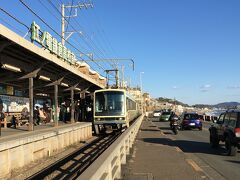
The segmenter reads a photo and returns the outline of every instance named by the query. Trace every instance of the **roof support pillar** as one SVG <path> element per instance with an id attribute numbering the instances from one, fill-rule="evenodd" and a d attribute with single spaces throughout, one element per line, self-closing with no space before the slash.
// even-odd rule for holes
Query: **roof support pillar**
<path id="1" fill-rule="evenodd" d="M 54 110 L 55 108 L 54 115 L 54 126 L 57 127 L 58 125 L 58 86 L 56 83 L 54 86 Z"/>
<path id="2" fill-rule="evenodd" d="M 29 120 L 29 131 L 33 131 L 34 129 L 33 114 L 33 77 L 30 77 L 29 80 L 29 113 L 30 111 Z"/>
<path id="3" fill-rule="evenodd" d="M 78 120 L 76 119 L 75 121 L 74 116 L 75 110 L 74 95 L 74 91 L 76 87 L 77 87 L 79 83 L 75 84 L 75 85 L 68 88 L 63 91 L 69 91 L 70 89 L 71 95 L 71 121 L 70 119 L 71 123 L 75 123 L 74 122 Z"/>
<path id="4" fill-rule="evenodd" d="M 45 86 L 54 86 L 54 126 L 57 127 L 58 125 L 58 85 L 60 85 L 62 81 L 64 78 L 65 77 L 63 77 Z"/>
<path id="5" fill-rule="evenodd" d="M 71 123 L 74 123 L 75 122 L 74 115 L 75 109 L 74 96 L 74 88 L 71 88 Z"/>
<path id="6" fill-rule="evenodd" d="M 40 70 L 42 69 L 40 68 L 37 69 L 29 73 L 24 76 L 23 76 L 18 79 L 29 79 L 29 129 L 28 127 L 29 131 L 33 131 L 34 129 L 34 125 L 33 110 L 34 109 L 33 104 L 34 106 L 33 101 L 33 78 L 35 78 Z"/>

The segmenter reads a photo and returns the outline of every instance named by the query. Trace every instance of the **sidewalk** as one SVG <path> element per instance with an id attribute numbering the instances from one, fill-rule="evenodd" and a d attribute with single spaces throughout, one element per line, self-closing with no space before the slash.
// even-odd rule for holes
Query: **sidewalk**
<path id="1" fill-rule="evenodd" d="M 178 148 L 173 146 L 172 140 L 165 135 L 155 126 L 147 119 L 143 121 L 134 145 L 133 150 L 128 160 L 128 164 L 124 166 L 123 171 L 123 179 L 126 180 L 174 180 L 180 180 L 178 179 L 187 180 L 195 180 L 206 179 L 206 177 L 202 176 L 201 172 L 198 172 L 197 166 L 195 166 L 195 163 L 186 157 L 184 153 Z"/>

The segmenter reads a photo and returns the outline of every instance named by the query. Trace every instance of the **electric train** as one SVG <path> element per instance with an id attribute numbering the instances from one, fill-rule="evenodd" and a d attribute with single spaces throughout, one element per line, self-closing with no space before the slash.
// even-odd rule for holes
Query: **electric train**
<path id="1" fill-rule="evenodd" d="M 100 131 L 105 131 L 109 129 L 109 128 L 113 130 L 122 130 L 120 129 L 125 128 L 129 127 L 130 122 L 132 121 L 140 115 L 140 111 L 139 110 L 138 105 L 134 99 L 134 98 L 129 95 L 126 90 L 122 89 L 104 89 L 100 90 L 96 90 L 94 93 L 94 119 L 93 123 L 96 135 L 97 133 L 98 135 Z"/>

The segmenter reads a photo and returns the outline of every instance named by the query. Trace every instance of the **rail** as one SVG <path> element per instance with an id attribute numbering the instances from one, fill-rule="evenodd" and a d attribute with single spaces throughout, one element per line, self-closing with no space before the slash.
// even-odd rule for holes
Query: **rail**
<path id="1" fill-rule="evenodd" d="M 143 119 L 143 116 L 140 116 L 119 138 L 103 153 L 99 156 L 97 160 L 95 160 L 78 178 L 78 179 L 89 180 L 111 180 L 116 178 L 120 179 L 121 177 L 121 165 L 126 163 L 126 159 L 128 154 L 130 153 L 130 149 L 132 146 Z"/>
<path id="2" fill-rule="evenodd" d="M 61 159 L 57 161 L 51 165 L 43 169 L 37 173 L 27 178 L 28 180 L 49 179 L 75 179 L 93 162 L 97 159 L 97 157 L 101 155 L 103 151 L 104 151 L 117 139 L 120 134 L 120 132 L 118 133 L 101 136 L 96 139 L 88 144 L 78 149 L 72 153 Z"/>

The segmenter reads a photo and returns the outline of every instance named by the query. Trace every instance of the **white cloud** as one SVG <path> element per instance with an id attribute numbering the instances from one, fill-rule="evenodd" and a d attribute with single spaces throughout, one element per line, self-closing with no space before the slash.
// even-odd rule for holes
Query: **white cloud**
<path id="1" fill-rule="evenodd" d="M 203 85 L 199 88 L 202 89 L 206 89 L 211 88 L 211 85 L 210 84 L 207 84 Z"/>
<path id="2" fill-rule="evenodd" d="M 208 92 L 212 86 L 210 84 L 206 84 L 201 86 L 200 87 L 200 91 L 203 92 Z"/>
<path id="3" fill-rule="evenodd" d="M 174 89 L 178 89 L 180 87 L 175 86 L 171 87 Z"/>

